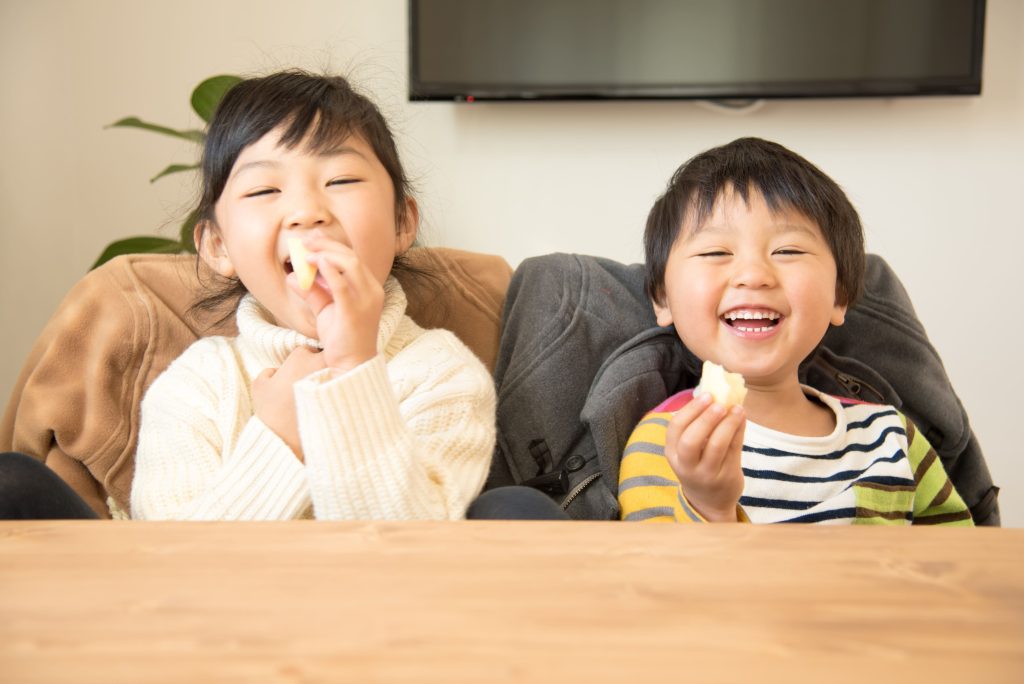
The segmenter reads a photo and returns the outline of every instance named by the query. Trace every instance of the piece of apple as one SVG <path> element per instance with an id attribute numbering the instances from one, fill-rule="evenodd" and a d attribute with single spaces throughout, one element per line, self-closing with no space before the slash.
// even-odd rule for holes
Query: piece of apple
<path id="1" fill-rule="evenodd" d="M 292 267 L 297 277 L 300 288 L 304 290 L 309 290 L 313 283 L 317 272 L 316 267 L 307 261 L 308 251 L 304 246 L 300 238 L 292 237 L 288 239 L 288 245 Z"/>
<path id="2" fill-rule="evenodd" d="M 703 364 L 701 380 L 694 392 L 695 397 L 705 394 L 710 394 L 714 401 L 728 408 L 742 404 L 747 392 L 742 375 L 726 371 L 722 366 L 709 361 L 704 361 Z"/>

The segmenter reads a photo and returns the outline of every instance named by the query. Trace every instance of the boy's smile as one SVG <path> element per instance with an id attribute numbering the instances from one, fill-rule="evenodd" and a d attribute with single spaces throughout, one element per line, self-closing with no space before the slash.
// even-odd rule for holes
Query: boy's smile
<path id="1" fill-rule="evenodd" d="M 751 188 L 748 203 L 729 186 L 720 196 L 706 222 L 700 226 L 684 225 L 668 259 L 665 276 L 664 302 L 654 304 L 659 324 L 674 324 L 683 343 L 700 358 L 713 361 L 743 375 L 752 392 L 798 389 L 797 368 L 821 341 L 830 324 L 841 325 L 847 308 L 836 301 L 836 263 L 818 225 L 799 212 L 782 209 L 772 212 L 759 192 Z"/>
<path id="2" fill-rule="evenodd" d="M 756 308 L 737 307 L 722 315 L 723 321 L 734 329 L 739 336 L 766 336 L 772 334 L 782 319 L 782 315 L 776 311 Z"/>

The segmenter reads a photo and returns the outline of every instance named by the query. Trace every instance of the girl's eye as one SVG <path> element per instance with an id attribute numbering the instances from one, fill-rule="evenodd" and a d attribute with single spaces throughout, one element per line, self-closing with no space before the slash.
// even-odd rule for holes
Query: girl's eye
<path id="1" fill-rule="evenodd" d="M 802 250 L 794 248 L 784 248 L 774 251 L 778 255 L 791 256 L 799 255 L 807 253 Z"/>
<path id="2" fill-rule="evenodd" d="M 327 186 L 331 186 L 344 185 L 351 184 L 359 182 L 359 179 L 351 178 L 341 178 L 337 179 L 334 179 L 328 182 Z"/>
<path id="3" fill-rule="evenodd" d="M 698 253 L 698 257 L 708 257 L 708 258 L 729 256 L 729 253 L 723 250 L 709 250 L 702 252 Z"/>
<path id="4" fill-rule="evenodd" d="M 261 188 L 245 193 L 244 197 L 256 197 L 271 194 L 277 192 L 277 190 L 273 188 Z"/>

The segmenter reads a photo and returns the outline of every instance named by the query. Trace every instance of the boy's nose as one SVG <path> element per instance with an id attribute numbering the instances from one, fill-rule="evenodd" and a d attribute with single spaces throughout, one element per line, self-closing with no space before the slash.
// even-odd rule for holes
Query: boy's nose
<path id="1" fill-rule="evenodd" d="M 774 286 L 776 280 L 774 270 L 771 263 L 766 259 L 759 257 L 747 257 L 736 261 L 732 279 L 733 286 L 757 289 Z"/>

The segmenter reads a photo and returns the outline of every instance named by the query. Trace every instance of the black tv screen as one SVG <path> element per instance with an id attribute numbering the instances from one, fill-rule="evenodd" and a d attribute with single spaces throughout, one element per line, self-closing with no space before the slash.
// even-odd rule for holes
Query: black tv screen
<path id="1" fill-rule="evenodd" d="M 975 95 L 980 93 L 985 2 L 981 0 L 410 0 L 410 100 L 502 100 L 614 98 L 723 100 L 773 98 L 935 95 Z"/>

